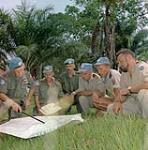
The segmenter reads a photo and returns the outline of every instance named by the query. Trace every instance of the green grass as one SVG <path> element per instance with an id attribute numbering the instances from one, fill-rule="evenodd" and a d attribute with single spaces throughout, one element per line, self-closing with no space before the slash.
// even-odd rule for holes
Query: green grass
<path id="1" fill-rule="evenodd" d="M 94 114 L 89 115 L 85 116 L 85 122 L 81 124 L 70 124 L 63 127 L 53 132 L 40 137 L 34 138 L 27 140 L 25 140 L 6 135 L 1 134 L 0 137 L 0 150 L 143 150 L 144 140 L 144 136 L 146 131 L 145 128 L 147 120 L 142 119 L 134 117 L 135 116 L 120 116 L 106 115 L 103 117 L 96 118 Z"/>

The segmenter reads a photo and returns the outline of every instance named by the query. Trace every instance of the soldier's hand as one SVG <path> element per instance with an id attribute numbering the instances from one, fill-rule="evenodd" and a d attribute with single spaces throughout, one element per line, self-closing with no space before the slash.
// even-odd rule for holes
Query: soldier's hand
<path id="1" fill-rule="evenodd" d="M 14 111 L 18 112 L 22 112 L 22 110 L 21 106 L 12 100 L 13 99 L 7 98 L 9 99 L 5 100 L 5 105 L 12 108 Z"/>
<path id="2" fill-rule="evenodd" d="M 116 102 L 114 102 L 113 105 L 113 112 L 116 113 L 122 112 L 122 103 L 118 101 Z"/>
<path id="3" fill-rule="evenodd" d="M 30 100 L 26 99 L 25 102 L 25 108 L 28 108 L 31 104 Z"/>
<path id="4" fill-rule="evenodd" d="M 42 116 L 43 114 L 40 110 L 41 108 L 42 107 L 37 107 L 37 115 Z"/>
<path id="5" fill-rule="evenodd" d="M 94 92 L 92 95 L 92 99 L 94 103 L 98 102 L 98 97 L 97 93 Z"/>
<path id="6" fill-rule="evenodd" d="M 14 102 L 12 102 L 11 106 L 14 111 L 18 112 L 22 112 L 22 110 L 21 106 Z"/>

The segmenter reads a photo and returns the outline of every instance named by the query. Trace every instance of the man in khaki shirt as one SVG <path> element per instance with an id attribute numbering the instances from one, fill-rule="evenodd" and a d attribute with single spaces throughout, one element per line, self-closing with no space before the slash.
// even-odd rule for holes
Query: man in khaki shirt
<path id="1" fill-rule="evenodd" d="M 93 93 L 96 92 L 100 94 L 101 95 L 103 95 L 105 91 L 104 89 L 105 89 L 103 85 L 103 84 L 99 78 L 100 77 L 93 77 L 93 71 L 92 64 L 88 63 L 82 63 L 80 67 L 78 72 L 80 73 L 79 85 L 79 89 L 72 93 L 75 95 L 78 95 L 79 97 L 79 102 L 81 106 L 82 110 L 82 112 L 86 113 L 87 111 L 88 113 L 89 108 L 93 107 L 92 98 Z"/>
<path id="2" fill-rule="evenodd" d="M 127 49 L 121 49 L 117 54 L 117 60 L 122 71 L 120 82 L 120 97 L 118 97 L 113 105 L 108 107 L 109 112 L 111 109 L 116 113 L 121 112 L 130 114 L 133 113 L 144 117 L 148 117 L 148 64 L 144 62 L 137 62 L 136 60 L 133 52 Z"/>
<path id="3" fill-rule="evenodd" d="M 100 97 L 96 94 L 98 93 L 94 93 L 93 98 L 93 104 L 98 111 L 98 114 L 100 110 L 106 110 L 108 105 L 110 105 L 115 99 L 116 95 L 118 95 L 120 83 L 120 76 L 121 76 L 119 72 L 117 70 L 111 69 L 111 65 L 109 59 L 106 57 L 100 57 L 95 64 L 96 70 L 97 68 L 98 73 L 101 77 L 102 82 L 104 83 L 105 89 L 105 95 L 104 95 Z"/>
<path id="4" fill-rule="evenodd" d="M 22 108 L 18 105 L 21 104 L 25 103 L 28 92 L 28 88 L 31 84 L 32 81 L 28 73 L 26 72 L 24 63 L 23 63 L 22 59 L 18 57 L 15 57 L 10 60 L 9 59 L 8 65 L 10 70 L 6 73 L 5 77 L 0 76 L 0 98 L 6 105 L 10 106 L 9 113 L 9 118 L 12 118 L 21 117 L 21 114 L 17 112 L 21 112 L 22 110 Z"/>
<path id="5" fill-rule="evenodd" d="M 38 115 L 42 114 L 40 112 L 41 107 L 42 107 L 48 104 L 56 104 L 60 106 L 61 108 L 61 112 L 56 113 L 62 114 L 65 113 L 66 110 L 72 105 L 73 101 L 69 101 L 69 99 L 64 100 L 64 93 L 63 93 L 61 84 L 54 78 L 54 74 L 53 67 L 54 66 L 48 65 L 46 66 L 45 66 L 43 70 L 44 78 L 36 82 L 35 93 L 35 102 L 36 106 L 34 110 L 34 114 L 37 115 L 38 113 Z"/>
<path id="6" fill-rule="evenodd" d="M 60 83 L 61 83 L 64 94 L 69 95 L 74 91 L 78 89 L 79 83 L 79 75 L 76 73 L 75 68 L 75 60 L 71 58 L 69 58 L 65 60 L 64 63 L 66 71 L 60 75 Z M 74 101 L 73 105 L 77 105 L 76 106 L 78 113 L 82 111 L 81 110 L 78 100 L 78 96 L 76 96 L 74 97 Z M 70 108 L 69 107 L 68 111 L 69 113 L 71 109 L 71 105 Z"/>

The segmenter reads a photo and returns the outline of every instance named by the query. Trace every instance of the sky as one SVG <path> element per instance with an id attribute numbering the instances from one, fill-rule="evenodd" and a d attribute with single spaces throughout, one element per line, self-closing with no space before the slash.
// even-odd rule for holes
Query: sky
<path id="1" fill-rule="evenodd" d="M 34 5 L 35 4 L 37 8 L 44 8 L 48 6 L 49 5 L 53 6 L 54 10 L 53 12 L 64 12 L 64 10 L 66 6 L 67 5 L 71 5 L 74 3 L 70 0 L 26 0 L 27 2 L 28 3 L 32 5 Z M 4 10 L 11 10 L 12 8 L 16 8 L 16 5 L 20 5 L 21 4 L 21 0 L 0 0 L 0 8 L 4 8 Z"/>

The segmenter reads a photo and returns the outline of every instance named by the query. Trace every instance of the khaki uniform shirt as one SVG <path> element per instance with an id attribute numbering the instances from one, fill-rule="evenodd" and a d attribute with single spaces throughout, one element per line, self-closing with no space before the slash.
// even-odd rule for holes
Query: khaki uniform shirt
<path id="1" fill-rule="evenodd" d="M 112 96 L 110 97 L 114 96 L 114 92 L 113 89 L 115 88 L 119 88 L 120 86 L 120 79 L 121 75 L 117 70 L 111 69 L 109 74 L 105 77 L 103 77 L 101 78 L 103 82 L 105 87 L 107 97 L 108 96 Z"/>
<path id="2" fill-rule="evenodd" d="M 64 96 L 61 85 L 58 81 L 55 80 L 51 85 L 48 85 L 46 79 L 43 79 L 41 80 L 36 83 L 35 94 L 37 96 L 39 96 L 39 100 L 41 105 L 46 105 L 46 104 L 58 101 L 60 97 Z"/>
<path id="3" fill-rule="evenodd" d="M 132 76 L 130 76 L 128 72 L 126 73 L 123 72 L 121 76 L 120 84 L 121 88 L 129 88 L 127 87 L 132 86 L 140 84 L 145 81 L 148 81 L 148 64 L 144 62 L 140 62 L 136 64 L 132 69 Z"/>
<path id="4" fill-rule="evenodd" d="M 74 91 L 78 89 L 79 83 L 79 75 L 78 74 L 74 74 L 71 78 L 68 76 L 67 72 L 65 72 L 61 75 L 60 79 L 62 86 L 63 91 L 66 95 L 67 93 L 70 94 Z"/>
<path id="5" fill-rule="evenodd" d="M 99 91 L 104 93 L 105 92 L 105 88 L 103 82 L 99 79 L 101 78 L 95 77 L 91 77 L 90 81 L 89 79 L 88 81 L 81 78 L 79 80 L 79 89 L 75 91 L 77 92 L 78 90 L 79 92 L 87 90 L 87 91 L 91 90 L 90 91 L 100 90 Z"/>
<path id="6" fill-rule="evenodd" d="M 0 92 L 4 93 L 5 94 L 9 97 L 16 101 L 16 102 L 20 103 L 20 101 L 24 101 L 25 98 L 28 92 L 30 87 L 31 87 L 33 80 L 31 78 L 29 73 L 27 71 L 26 73 L 23 77 L 19 78 L 17 78 L 11 73 L 13 72 L 8 72 L 6 77 L 4 78 L 0 77 Z"/>

